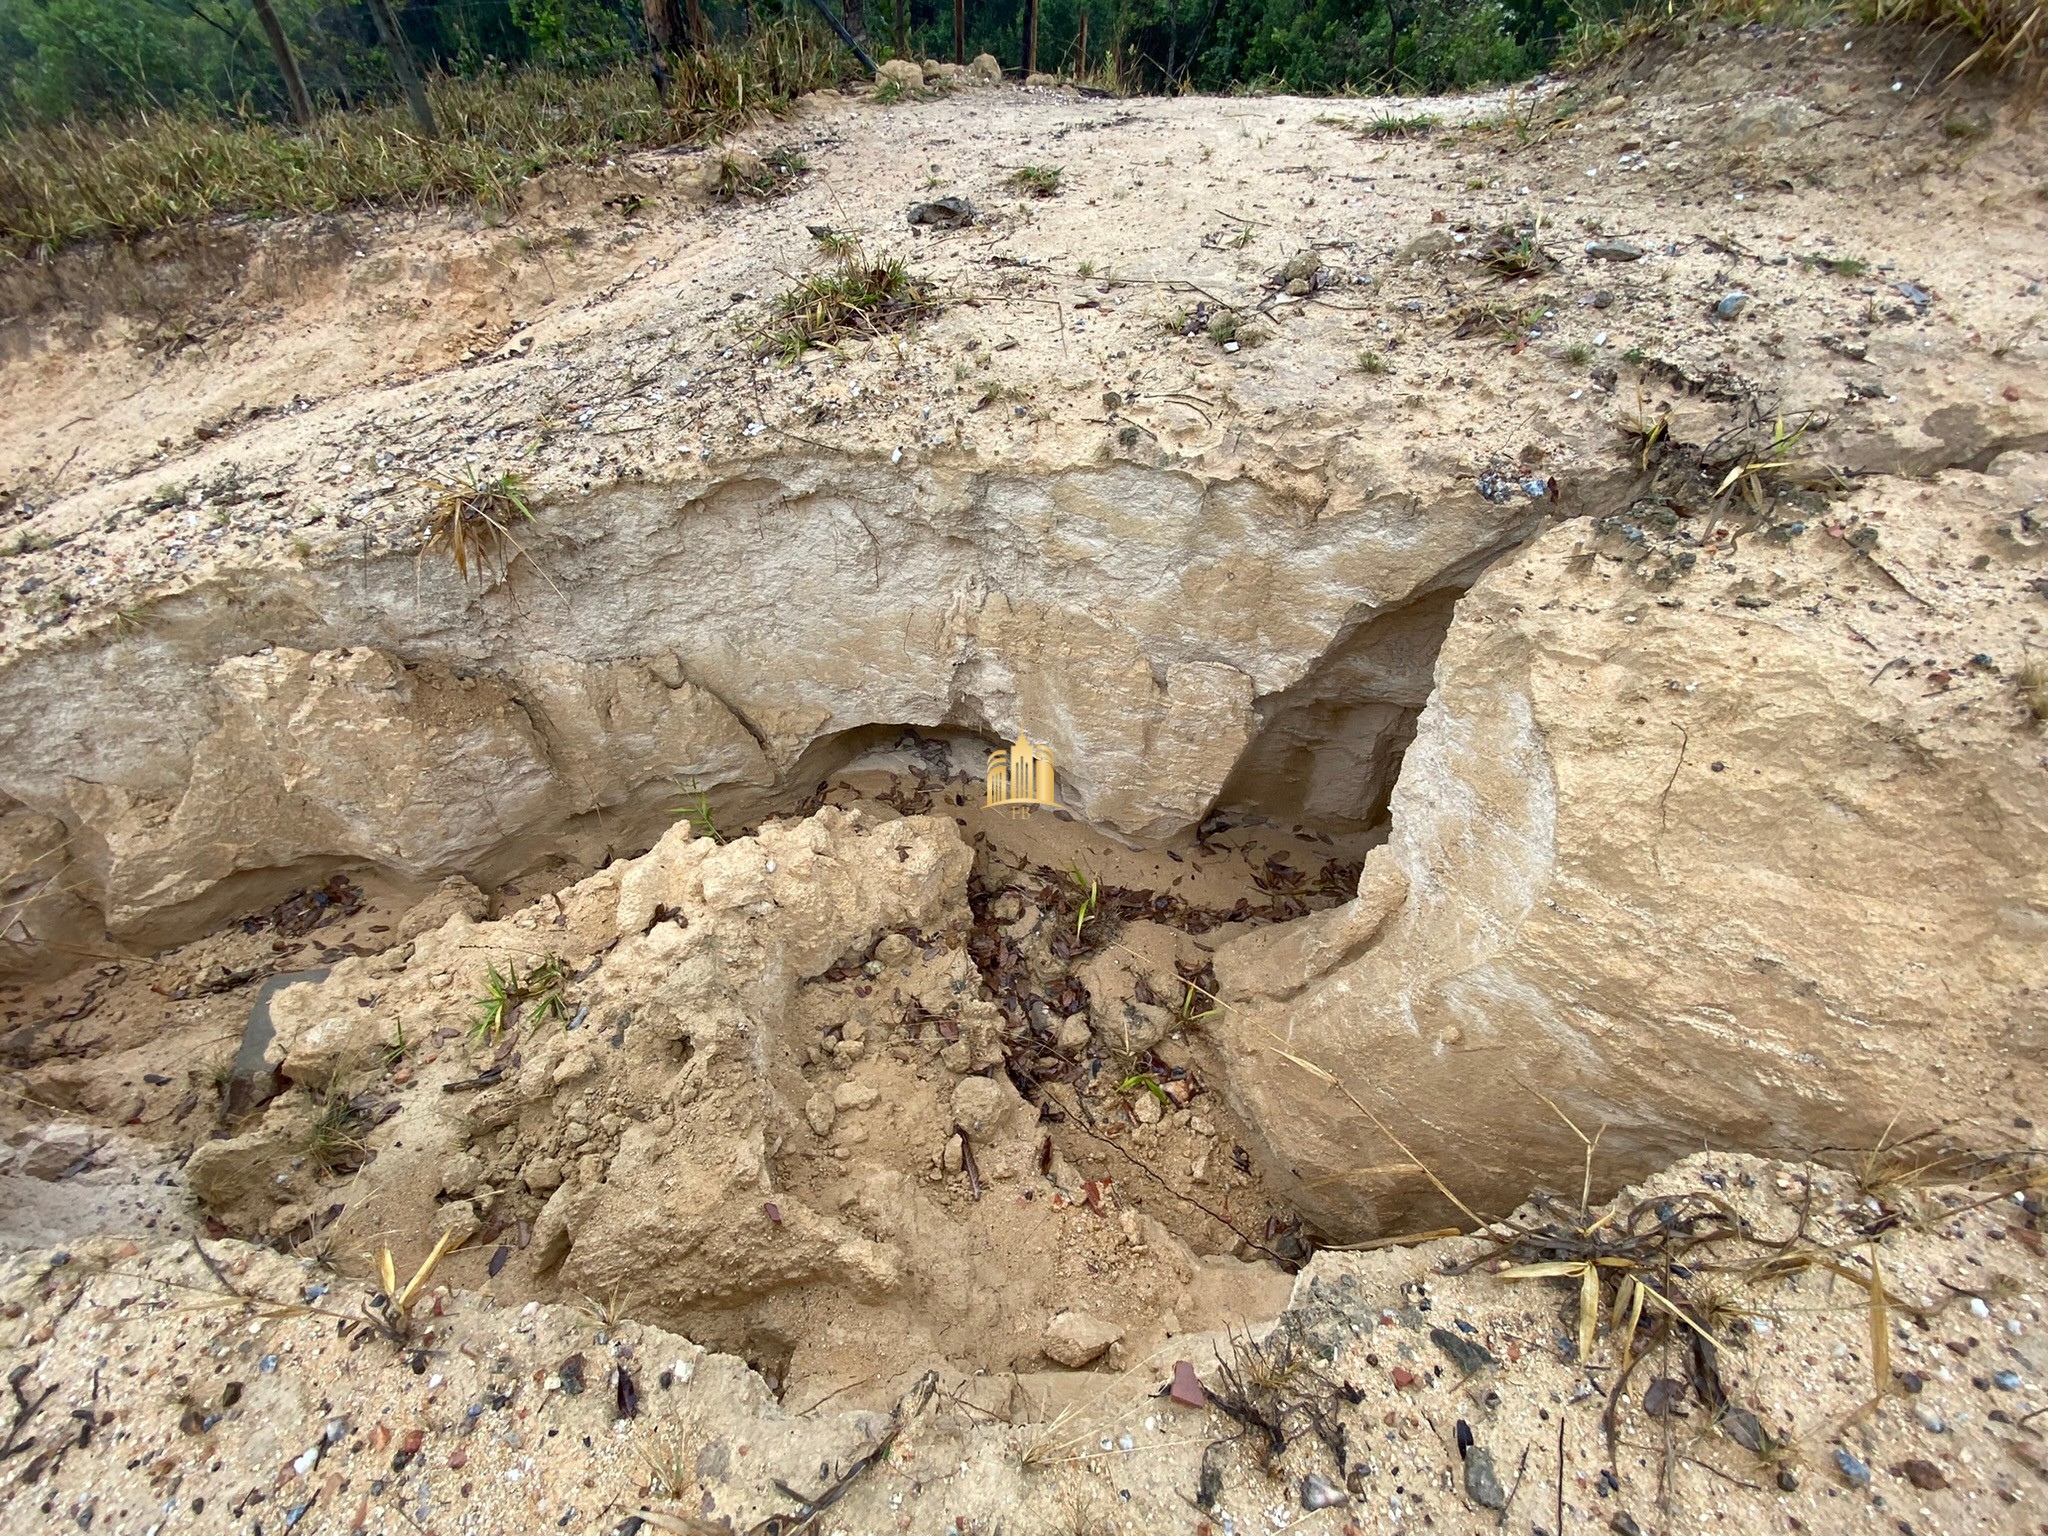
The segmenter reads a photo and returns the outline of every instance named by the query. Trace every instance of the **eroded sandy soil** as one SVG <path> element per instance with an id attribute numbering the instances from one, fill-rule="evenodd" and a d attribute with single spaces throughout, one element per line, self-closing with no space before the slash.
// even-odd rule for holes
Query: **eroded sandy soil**
<path id="1" fill-rule="evenodd" d="M 1839 29 L 1715 40 L 1531 91 L 1445 102 L 1108 101 L 1002 89 L 901 105 L 820 101 L 755 141 L 800 146 L 813 167 L 773 200 L 707 204 L 688 154 L 550 180 L 502 225 L 448 212 L 196 237 L 152 260 L 16 277 L 0 397 L 18 428 L 0 446 L 0 805 L 5 1266 L 0 1333 L 17 1395 L 0 1496 L 28 1528 L 867 1530 L 2037 1530 L 2043 1487 L 2039 1121 L 2048 1044 L 2048 758 L 2024 683 L 2048 610 L 2041 131 L 1906 40 Z M 927 325 L 778 364 L 756 352 L 775 297 L 816 262 L 811 224 L 906 258 L 943 301 Z M 533 551 L 480 582 L 415 558 L 436 485 L 469 471 L 525 477 Z M 979 808 L 979 752 L 1023 725 L 1059 741 L 1064 810 L 1015 821 Z M 407 1320 L 370 1303 L 380 1248 L 405 1272 L 442 1236 L 453 1246 Z M 913 232 L 904 208 L 944 192 L 978 203 L 971 228 Z M 1590 1339 L 1569 1268 L 1590 1251 L 1606 1259 Z M 1060 165 L 1058 196 L 1021 199 L 1005 178 L 1022 163 Z M 1436 116 L 1432 132 L 1375 137 L 1379 112 Z M 1204 1384 L 1199 1407 L 1160 1396 L 1181 1360 Z M 235 1064 L 253 1010 L 276 1031 Z"/>

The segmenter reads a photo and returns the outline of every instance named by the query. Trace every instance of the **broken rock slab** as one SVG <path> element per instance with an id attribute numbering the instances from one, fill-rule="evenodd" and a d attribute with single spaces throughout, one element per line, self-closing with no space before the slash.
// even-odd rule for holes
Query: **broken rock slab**
<path id="1" fill-rule="evenodd" d="M 2048 1064 L 2021 1048 L 2011 1023 L 2031 1010 L 2048 920 L 2048 796 L 2037 731 L 1986 686 L 1967 714 L 1944 702 L 1957 680 L 1872 682 L 1871 614 L 1794 624 L 1776 614 L 1828 613 L 1824 594 L 1882 579 L 1843 539 L 1800 535 L 1687 577 L 1680 603 L 1578 557 L 1595 530 L 1570 521 L 1488 572 L 1461 602 L 1393 799 L 1391 839 L 1372 852 L 1353 907 L 1238 937 L 1218 953 L 1230 1096 L 1265 1140 L 1266 1165 L 1320 1229 L 1340 1240 L 1464 1219 L 1437 1194 L 1432 1174 L 1481 1214 L 1508 1210 L 1531 1186 L 1577 1187 L 1588 1137 L 1600 1130 L 1595 1182 L 1636 1176 L 1697 1146 L 1874 1146 L 1903 1107 L 1985 1151 L 2005 1145 L 2048 1097 Z M 1906 562 L 1949 541 L 1995 548 L 2006 480 L 1957 473 L 1925 499 L 1901 491 L 1863 504 L 1885 512 L 1879 557 Z M 1976 598 L 1934 588 L 1884 654 L 2020 653 L 2025 606 L 1987 581 Z"/>
<path id="2" fill-rule="evenodd" d="M 1042 1348 L 1048 1358 L 1070 1369 L 1081 1369 L 1093 1363 L 1124 1337 L 1124 1330 L 1116 1325 L 1083 1312 L 1070 1310 L 1057 1313 L 1047 1322 Z"/>

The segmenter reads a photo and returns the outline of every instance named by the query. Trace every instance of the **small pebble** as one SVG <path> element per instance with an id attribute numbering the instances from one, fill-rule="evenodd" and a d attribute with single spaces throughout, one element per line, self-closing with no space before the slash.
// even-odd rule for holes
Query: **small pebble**
<path id="1" fill-rule="evenodd" d="M 1853 1488 L 1861 1489 L 1869 1487 L 1871 1476 L 1870 1467 L 1845 1449 L 1837 1448 L 1834 1453 L 1836 1464 L 1844 1480 Z"/>
<path id="2" fill-rule="evenodd" d="M 1301 1506 L 1310 1511 L 1342 1506 L 1349 1502 L 1349 1494 L 1320 1474 L 1311 1472 L 1303 1478 L 1300 1492 Z"/>

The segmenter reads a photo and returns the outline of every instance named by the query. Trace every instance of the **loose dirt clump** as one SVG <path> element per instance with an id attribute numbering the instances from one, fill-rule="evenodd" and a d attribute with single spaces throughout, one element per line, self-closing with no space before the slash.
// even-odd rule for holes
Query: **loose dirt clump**
<path id="1" fill-rule="evenodd" d="M 274 1031 L 254 1107 L 238 1099 L 233 1005 L 245 1010 L 267 932 L 378 914 L 342 882 L 165 959 L 157 971 L 203 1001 L 180 1031 L 104 1061 L 61 1035 L 22 1034 L 23 1079 L 79 1105 L 112 1103 L 137 1058 L 195 1038 L 211 1062 L 190 1085 L 150 1070 L 174 1105 L 133 1117 L 142 1136 L 191 1152 L 183 1174 L 213 1233 L 253 1236 L 360 1271 L 375 1247 L 455 1242 L 445 1274 L 507 1300 L 589 1298 L 610 1312 L 665 1320 L 761 1366 L 779 1392 L 884 1405 L 934 1359 L 1056 1398 L 1059 1362 L 1138 1359 L 1176 1335 L 1244 1324 L 1276 1307 L 1313 1237 L 1263 1190 L 1202 1038 L 1215 985 L 1207 956 L 1227 934 L 1340 902 L 1356 870 L 1332 843 L 1214 822 L 1175 849 L 1109 841 L 1055 812 L 1025 824 L 982 811 L 942 741 L 871 759 L 821 785 L 812 815 L 721 842 L 705 809 L 649 852 L 550 893 L 524 892 L 495 922 L 465 889 L 438 891 L 367 944 L 327 944 L 301 982 L 269 990 L 255 1010 Z M 1070 1336 L 1083 1318 L 1097 1345 L 1077 1355 Z M 102 977 L 132 1006 L 137 983 Z M 298 963 L 280 938 L 271 964 Z"/>

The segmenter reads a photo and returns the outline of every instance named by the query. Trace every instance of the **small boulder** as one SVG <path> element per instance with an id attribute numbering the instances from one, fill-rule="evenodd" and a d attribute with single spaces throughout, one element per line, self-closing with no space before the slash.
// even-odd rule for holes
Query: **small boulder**
<path id="1" fill-rule="evenodd" d="M 1109 1049 L 1141 1055 L 1157 1046 L 1179 1026 L 1179 1019 L 1173 1011 L 1158 1005 L 1125 1001 L 1102 1007 L 1090 1007 L 1095 1033 Z"/>
<path id="2" fill-rule="evenodd" d="M 484 1167 L 481 1159 L 472 1153 L 464 1152 L 447 1159 L 441 1166 L 440 1181 L 440 1192 L 455 1196 L 469 1196 L 483 1179 Z"/>
<path id="3" fill-rule="evenodd" d="M 847 1081 L 839 1084 L 832 1090 L 832 1104 L 836 1111 L 846 1111 L 866 1109 L 875 1103 L 879 1096 L 879 1090 L 874 1084 L 866 1082 Z"/>
<path id="4" fill-rule="evenodd" d="M 952 1104 L 955 1126 L 974 1141 L 983 1142 L 997 1134 L 1012 1110 L 1020 1101 L 1015 1089 L 1006 1079 L 978 1076 L 971 1076 L 962 1079 L 955 1089 Z"/>
<path id="5" fill-rule="evenodd" d="M 1070 1369 L 1080 1369 L 1093 1362 L 1124 1337 L 1124 1330 L 1116 1325 L 1082 1312 L 1062 1311 L 1051 1318 L 1046 1327 L 1042 1348 L 1048 1358 Z"/>
<path id="6" fill-rule="evenodd" d="M 1618 262 L 1632 262 L 1641 259 L 1645 253 L 1643 248 L 1629 241 L 1616 239 L 1603 239 L 1590 242 L 1585 246 L 1585 253 L 1590 259 Z"/>
<path id="7" fill-rule="evenodd" d="M 1464 1482 L 1467 1495 L 1475 1505 L 1496 1511 L 1505 1509 L 1506 1497 L 1489 1451 L 1474 1445 L 1465 1452 L 1464 1469 Z"/>
<path id="8" fill-rule="evenodd" d="M 1025 86 L 1036 88 L 1055 88 L 1062 83 L 1057 75 L 1044 72 L 1035 72 L 1025 77 Z"/>
<path id="9" fill-rule="evenodd" d="M 967 67 L 968 78 L 981 83 L 990 84 L 1000 83 L 1003 76 L 1002 66 L 994 56 L 985 53 L 976 56 Z"/>
<path id="10" fill-rule="evenodd" d="M 828 1136 L 833 1128 L 836 1115 L 836 1106 L 832 1093 L 821 1091 L 808 1096 L 805 1106 L 806 1117 L 815 1134 L 822 1138 Z"/>
<path id="11" fill-rule="evenodd" d="M 1417 236 L 1401 248 L 1394 257 L 1396 264 L 1405 265 L 1441 257 L 1453 249 L 1454 243 L 1448 231 L 1440 229 L 1431 229 Z"/>
<path id="12" fill-rule="evenodd" d="M 925 81 L 923 71 L 917 64 L 905 59 L 892 59 L 883 62 L 876 71 L 877 82 L 894 82 L 906 89 L 921 89 Z"/>
<path id="13" fill-rule="evenodd" d="M 457 875 L 442 880 L 435 890 L 408 910 L 394 925 L 390 941 L 394 946 L 413 940 L 423 934 L 437 930 L 458 916 L 472 923 L 482 921 L 488 913 L 489 899 L 483 891 L 464 877 Z"/>
<path id="14" fill-rule="evenodd" d="M 240 1136 L 200 1142 L 183 1168 L 187 1186 L 202 1206 L 234 1230 L 244 1232 L 261 1230 L 275 1209 L 292 1198 L 292 1177 L 301 1158 L 292 1134 L 261 1126 Z"/>
<path id="15" fill-rule="evenodd" d="M 56 1180 L 68 1170 L 84 1162 L 91 1154 L 94 1144 L 93 1128 L 81 1122 L 54 1122 L 21 1134 L 16 1140 L 13 1155 L 5 1170 L 21 1176 L 47 1181 Z"/>
<path id="16" fill-rule="evenodd" d="M 451 1234 L 451 1248 L 459 1248 L 482 1230 L 483 1221 L 474 1203 L 468 1199 L 442 1204 L 435 1215 L 435 1232 Z"/>

